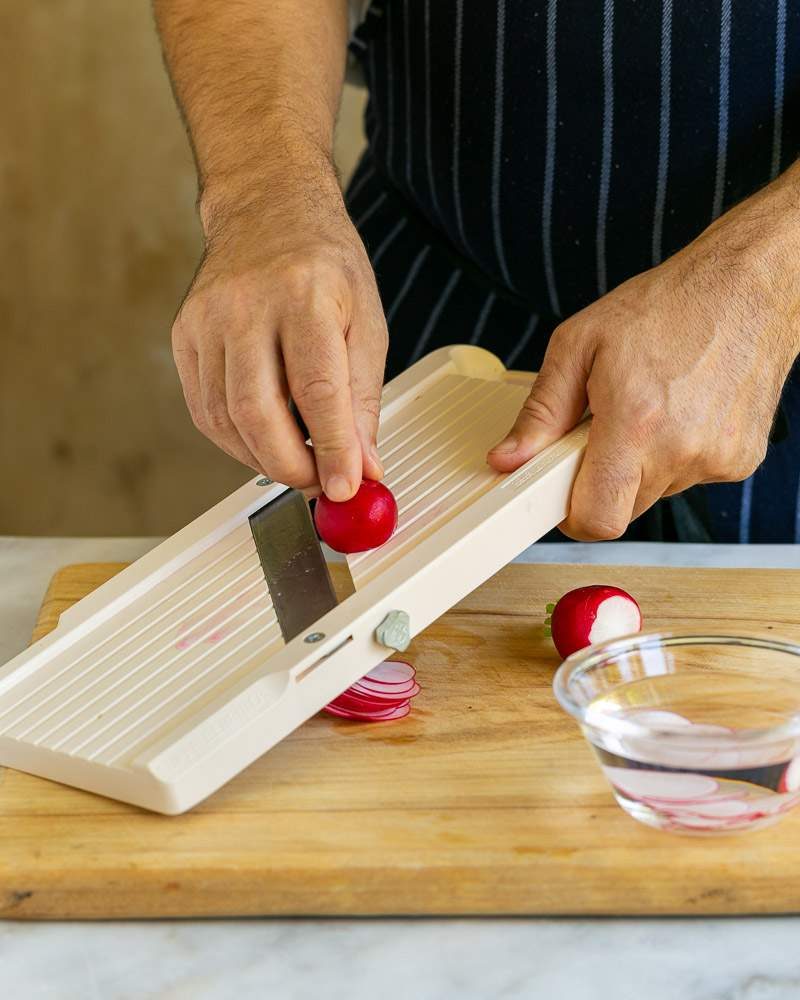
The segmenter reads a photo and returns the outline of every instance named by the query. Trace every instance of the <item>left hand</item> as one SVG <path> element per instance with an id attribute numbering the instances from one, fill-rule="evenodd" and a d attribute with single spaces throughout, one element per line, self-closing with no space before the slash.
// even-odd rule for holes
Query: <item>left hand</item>
<path id="1" fill-rule="evenodd" d="M 699 483 L 744 480 L 763 460 L 782 387 L 799 350 L 797 276 L 783 281 L 776 260 L 788 256 L 791 266 L 798 271 L 795 243 L 766 255 L 738 208 L 722 218 L 693 243 L 661 265 L 630 280 L 561 324 L 552 335 L 539 376 L 510 434 L 489 453 L 488 460 L 497 471 L 513 471 L 576 425 L 588 405 L 593 417 L 587 449 L 573 489 L 569 513 L 560 530 L 578 540 L 619 538 L 630 522 L 658 500 Z"/>

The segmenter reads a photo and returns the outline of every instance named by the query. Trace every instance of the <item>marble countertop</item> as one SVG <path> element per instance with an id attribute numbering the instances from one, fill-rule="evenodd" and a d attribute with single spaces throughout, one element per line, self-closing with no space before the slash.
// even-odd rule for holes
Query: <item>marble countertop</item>
<path id="1" fill-rule="evenodd" d="M 0 995 L 26 1000 L 261 1000 L 339 1000 L 407 1000 L 493 1000 L 501 998 L 559 998 L 563 1000 L 798 1000 L 800 995 L 800 917 L 792 918 L 660 919 L 280 919 L 27 923 L 0 921 Z M 46 539 L 0 538 L 0 664 L 25 647 L 48 579 L 58 567 L 70 562 L 132 560 L 147 551 L 158 539 Z M 595 545 L 538 545 L 521 556 L 523 561 L 738 566 L 800 566 L 800 548 L 789 546 L 710 546 L 607 543 Z"/>

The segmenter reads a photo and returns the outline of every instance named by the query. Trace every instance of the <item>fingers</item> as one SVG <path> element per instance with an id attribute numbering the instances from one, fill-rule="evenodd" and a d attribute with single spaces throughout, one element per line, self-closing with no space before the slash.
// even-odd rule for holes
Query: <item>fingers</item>
<path id="1" fill-rule="evenodd" d="M 379 301 L 370 305 L 369 309 L 357 312 L 353 326 L 347 337 L 351 394 L 355 427 L 362 451 L 363 461 L 363 473 L 366 478 L 379 480 L 385 472 L 376 447 L 388 336 L 384 317 Z"/>
<path id="2" fill-rule="evenodd" d="M 673 489 L 673 484 L 662 476 L 656 478 L 643 474 L 641 482 L 632 513 L 631 520 L 635 520 L 661 499 L 681 490 Z"/>
<path id="3" fill-rule="evenodd" d="M 489 452 L 488 461 L 491 466 L 501 472 L 513 471 L 570 430 L 578 423 L 587 406 L 586 383 L 588 371 L 583 359 L 579 341 L 571 336 L 567 327 L 560 328 L 552 336 L 540 372 L 524 405 L 513 427 L 505 439 Z"/>
<path id="4" fill-rule="evenodd" d="M 317 483 L 317 472 L 313 456 L 288 405 L 288 391 L 274 338 L 266 336 L 262 330 L 255 330 L 229 340 L 226 346 L 225 389 L 230 417 L 244 443 L 256 457 L 260 466 L 272 479 L 300 489 L 314 489 Z"/>
<path id="5" fill-rule="evenodd" d="M 622 535 L 633 517 L 642 478 L 642 463 L 639 451 L 632 447 L 623 427 L 613 421 L 606 422 L 595 418 L 591 427 L 585 455 L 573 488 L 568 517 L 560 526 L 561 530 L 571 538 L 582 541 L 615 539 Z"/>
<path id="6" fill-rule="evenodd" d="M 201 406 L 201 422 L 204 433 L 216 444 L 230 455 L 246 465 L 258 470 L 260 464 L 240 436 L 229 414 L 226 396 L 225 375 L 225 356 L 221 349 L 217 350 L 205 348 L 199 351 L 197 371 Z"/>
<path id="7" fill-rule="evenodd" d="M 304 315 L 293 314 L 279 334 L 290 393 L 309 430 L 320 481 L 325 494 L 335 501 L 347 500 L 354 495 L 360 484 L 362 476 L 361 444 L 356 431 L 350 385 L 350 373 L 347 346 L 336 316 L 310 310 Z"/>

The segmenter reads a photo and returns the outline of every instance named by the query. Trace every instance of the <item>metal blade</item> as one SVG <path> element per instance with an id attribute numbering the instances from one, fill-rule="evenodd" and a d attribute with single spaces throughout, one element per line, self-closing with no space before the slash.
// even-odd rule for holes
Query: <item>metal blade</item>
<path id="1" fill-rule="evenodd" d="M 311 626 L 321 617 L 337 605 L 337 598 L 305 497 L 297 490 L 289 489 L 249 517 L 249 522 L 265 578 L 284 639 L 288 642 Z"/>

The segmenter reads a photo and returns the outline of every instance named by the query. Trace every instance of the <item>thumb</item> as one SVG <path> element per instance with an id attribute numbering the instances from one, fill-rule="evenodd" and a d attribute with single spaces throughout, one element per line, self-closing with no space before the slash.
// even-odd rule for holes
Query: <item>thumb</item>
<path id="1" fill-rule="evenodd" d="M 499 472 L 512 472 L 573 428 L 580 420 L 587 406 L 586 386 L 588 373 L 578 342 L 565 331 L 556 330 L 550 340 L 541 369 L 514 425 L 506 437 L 488 453 L 488 463 Z"/>
<path id="2" fill-rule="evenodd" d="M 376 447 L 388 337 L 383 311 L 379 308 L 361 311 L 347 337 L 351 390 L 355 427 L 362 448 L 364 477 L 369 479 L 380 480 L 385 472 Z"/>

